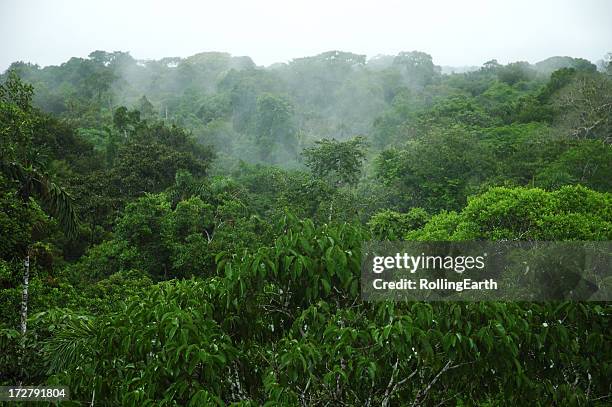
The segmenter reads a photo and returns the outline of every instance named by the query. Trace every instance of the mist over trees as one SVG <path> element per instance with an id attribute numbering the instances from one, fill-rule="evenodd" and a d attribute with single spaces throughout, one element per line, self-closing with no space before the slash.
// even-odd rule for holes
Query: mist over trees
<path id="1" fill-rule="evenodd" d="M 481 67 L 441 67 L 425 52 L 413 51 L 373 57 L 335 50 L 261 68 L 247 57 L 209 51 L 184 58 L 139 61 L 126 52 L 93 51 L 88 58 L 73 58 L 58 66 L 41 67 L 18 61 L 0 76 L 0 380 L 0 385 L 69 385 L 74 405 L 313 405 L 606 405 L 610 399 L 611 335 L 609 303 L 584 302 L 370 303 L 360 299 L 359 284 L 362 243 L 371 239 L 431 241 L 499 240 L 612 241 L 612 63 L 608 55 L 598 66 L 581 58 L 557 56 L 536 63 L 485 61 Z"/>
<path id="2" fill-rule="evenodd" d="M 137 110 L 148 119 L 164 119 L 189 129 L 202 144 L 211 144 L 224 155 L 252 162 L 266 162 L 290 167 L 299 161 L 298 152 L 304 147 L 321 138 L 345 139 L 378 131 L 376 123 L 404 99 L 409 99 L 410 106 L 403 102 L 401 108 L 426 111 L 438 102 L 446 103 L 453 98 L 476 97 L 477 107 L 488 108 L 490 114 L 498 114 L 490 109 L 495 101 L 511 110 L 510 104 L 535 93 L 526 86 L 543 86 L 553 72 L 564 69 L 595 75 L 597 66 L 583 59 L 567 57 L 552 57 L 532 65 L 522 61 L 500 66 L 496 60 L 485 62 L 482 68 L 462 74 L 443 75 L 427 53 L 417 51 L 402 52 L 395 56 L 379 56 L 371 58 L 349 52 L 333 51 L 260 68 L 248 57 L 236 57 L 220 52 L 205 52 L 186 58 L 166 58 L 159 60 L 136 60 L 125 52 L 94 51 L 86 59 L 74 58 L 59 66 L 41 67 L 19 62 L 9 67 L 37 88 L 34 103 L 43 110 L 76 122 L 84 129 L 101 127 L 120 105 Z"/>

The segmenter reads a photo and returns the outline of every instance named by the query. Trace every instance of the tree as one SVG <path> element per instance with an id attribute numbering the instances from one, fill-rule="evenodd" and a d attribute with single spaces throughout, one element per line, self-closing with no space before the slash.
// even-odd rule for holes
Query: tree
<path id="1" fill-rule="evenodd" d="M 481 69 L 485 71 L 495 73 L 502 65 L 498 63 L 497 59 L 493 59 L 484 63 Z"/>
<path id="2" fill-rule="evenodd" d="M 380 211 L 373 215 L 367 223 L 374 237 L 379 240 L 400 240 L 411 230 L 419 229 L 425 225 L 429 217 L 426 211 L 421 208 L 412 208 L 406 213 L 399 213 L 388 209 Z"/>
<path id="3" fill-rule="evenodd" d="M 564 185 L 579 184 L 598 191 L 612 191 L 612 180 L 609 174 L 612 173 L 612 148 L 606 146 L 597 140 L 586 140 L 577 142 L 573 141 L 568 149 L 563 152 L 545 167 L 539 166 L 535 175 L 535 181 L 537 185 L 547 189 L 557 189 Z"/>
<path id="4" fill-rule="evenodd" d="M 571 82 L 577 72 L 574 68 L 562 68 L 557 70 L 552 73 L 548 82 L 542 89 L 538 95 L 538 98 L 542 101 L 548 102 L 550 100 L 551 96 Z"/>
<path id="5" fill-rule="evenodd" d="M 304 149 L 302 153 L 307 167 L 309 167 L 316 177 L 327 179 L 333 185 L 337 187 L 348 185 L 353 185 L 358 181 L 365 158 L 365 152 L 367 145 L 365 138 L 358 136 L 346 141 L 340 141 L 333 139 L 323 139 L 315 142 L 315 146 Z"/>
<path id="6" fill-rule="evenodd" d="M 375 172 L 381 181 L 399 191 L 408 207 L 417 206 L 429 211 L 438 211 L 442 209 L 456 209 L 462 207 L 470 195 L 495 175 L 495 164 L 492 153 L 491 146 L 487 143 L 481 143 L 476 135 L 459 126 L 447 129 L 434 128 L 422 137 L 409 141 L 403 149 L 392 149 L 383 151 L 375 160 Z"/>
<path id="7" fill-rule="evenodd" d="M 139 100 L 137 105 L 137 109 L 141 114 L 142 118 L 145 120 L 152 120 L 156 118 L 157 114 L 153 105 L 144 94 Z"/>
<path id="8" fill-rule="evenodd" d="M 609 240 L 612 236 L 610 209 L 612 205 L 612 195 L 608 193 L 600 193 L 581 186 L 564 186 L 558 190 L 549 192 L 536 188 L 512 188 L 498 187 L 492 188 L 481 194 L 471 197 L 466 206 L 459 213 L 445 212 L 435 215 L 419 230 L 409 231 L 404 237 L 409 240 L 449 240 L 453 241 L 474 240 L 533 240 L 549 241 L 582 240 L 588 241 Z"/>
<path id="9" fill-rule="evenodd" d="M 292 59 L 287 68 L 288 82 L 295 93 L 296 102 L 301 105 L 317 107 L 319 109 L 326 109 L 333 106 L 340 101 L 336 93 L 353 72 L 357 72 L 365 63 L 365 55 L 339 51 L 335 50 L 326 52 L 314 56 Z"/>
<path id="10" fill-rule="evenodd" d="M 136 110 L 129 110 L 124 106 L 119 106 L 113 113 L 113 124 L 118 131 L 126 138 L 135 131 L 137 127 L 140 122 L 140 111 Z"/>
<path id="11" fill-rule="evenodd" d="M 411 52 L 401 52 L 394 58 L 393 65 L 396 66 L 401 67 L 409 82 L 418 87 L 423 87 L 432 83 L 433 79 L 436 74 L 436 68 L 430 55 L 419 51 L 413 51 Z"/>
<path id="12" fill-rule="evenodd" d="M 568 57 L 555 56 L 546 59 L 535 64 L 534 68 L 538 71 L 547 75 L 557 70 L 564 69 L 573 69 L 582 72 L 587 72 L 594 73 L 597 69 L 596 65 L 585 59 Z"/>
<path id="13" fill-rule="evenodd" d="M 65 191 L 53 182 L 45 173 L 45 169 L 40 159 L 40 153 L 34 145 L 35 132 L 35 124 L 41 120 L 39 113 L 31 106 L 33 90 L 31 86 L 22 83 L 15 73 L 9 73 L 7 81 L 0 85 L 0 119 L 3 124 L 1 135 L 2 145 L 0 152 L 0 170 L 8 179 L 17 183 L 19 195 L 24 202 L 28 202 L 31 197 L 39 199 L 46 209 L 57 218 L 65 228 L 67 234 L 74 234 L 78 222 L 71 198 Z"/>
<path id="14" fill-rule="evenodd" d="M 31 106 L 32 101 L 33 87 L 23 84 L 15 72 L 10 72 L 6 82 L 0 85 L 0 121 L 3 125 L 0 135 L 2 146 L 0 150 L 0 172 L 10 181 L 15 183 L 18 195 L 25 206 L 29 205 L 31 198 L 39 201 L 45 209 L 59 221 L 68 236 L 75 236 L 78 223 L 76 212 L 70 195 L 63 189 L 57 185 L 44 173 L 44 169 L 37 159 L 37 153 L 33 146 L 33 137 L 34 123 L 39 119 L 37 113 Z M 24 253 L 20 253 L 24 258 L 23 291 L 21 309 L 21 334 L 26 335 L 30 269 L 30 245 Z"/>
<path id="15" fill-rule="evenodd" d="M 257 97 L 256 135 L 255 137 L 257 146 L 259 150 L 259 156 L 262 161 L 277 161 L 270 155 L 274 154 L 275 147 L 281 146 L 291 152 L 295 150 L 296 139 L 295 138 L 295 129 L 292 121 L 293 111 L 293 107 L 287 99 L 270 94 L 266 93 Z"/>
<path id="16" fill-rule="evenodd" d="M 204 203 L 200 197 L 196 196 L 179 202 L 174 210 L 164 220 L 162 234 L 164 245 L 170 249 L 170 258 L 172 274 L 179 277 L 203 276 L 213 274 L 214 266 L 214 250 L 211 244 L 215 236 L 215 226 L 214 207 L 210 204 Z"/>
<path id="17" fill-rule="evenodd" d="M 96 318 L 79 318 L 57 321 L 62 330 L 46 343 L 46 353 L 49 358 L 49 368 L 60 382 L 70 386 L 71 394 L 80 399 L 96 400 L 102 404 L 125 405 L 137 405 L 160 402 L 177 402 L 183 405 L 215 405 L 231 396 L 231 382 L 226 372 L 234 360 L 237 352 L 232 340 L 212 318 L 213 310 L 207 298 L 212 292 L 213 286 L 203 282 L 185 281 L 168 283 L 155 287 L 140 294 L 139 298 L 117 313 L 112 313 Z M 112 359 L 116 360 L 110 366 L 105 364 Z M 76 371 L 82 372 L 77 377 Z"/>
<path id="18" fill-rule="evenodd" d="M 497 68 L 496 72 L 499 80 L 506 83 L 511 86 L 516 84 L 522 81 L 527 81 L 531 79 L 535 76 L 535 73 L 528 62 L 519 61 Z"/>
<path id="19" fill-rule="evenodd" d="M 554 99 L 553 103 L 557 110 L 557 121 L 560 126 L 570 137 L 580 139 L 596 139 L 608 144 L 612 143 L 612 79 L 596 72 L 595 74 L 584 74 L 576 75 L 570 83 L 559 90 Z"/>

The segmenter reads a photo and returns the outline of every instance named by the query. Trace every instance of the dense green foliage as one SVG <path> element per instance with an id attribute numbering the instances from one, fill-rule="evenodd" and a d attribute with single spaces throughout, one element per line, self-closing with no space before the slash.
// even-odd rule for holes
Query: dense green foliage
<path id="1" fill-rule="evenodd" d="M 73 58 L 60 66 L 44 67 L 16 62 L 0 79 L 0 349 L 0 384 L 60 384 L 70 386 L 73 400 L 64 405 L 306 405 L 606 405 L 612 396 L 611 308 L 608 303 L 555 302 L 537 303 L 478 302 L 474 303 L 365 302 L 360 299 L 361 244 L 368 240 L 612 240 L 612 77 L 586 60 L 558 56 L 536 64 L 487 62 L 477 71 L 445 75 L 426 53 L 414 51 L 367 60 L 364 56 L 335 50 L 262 69 L 246 58 L 216 52 L 154 61 L 136 61 L 128 53 L 95 51 L 87 59 Z M 25 258 L 31 263 L 27 332 L 19 329 Z"/>

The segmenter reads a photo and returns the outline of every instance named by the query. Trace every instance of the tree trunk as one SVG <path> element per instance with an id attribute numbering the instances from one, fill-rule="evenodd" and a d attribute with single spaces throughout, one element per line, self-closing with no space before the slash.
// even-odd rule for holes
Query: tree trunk
<path id="1" fill-rule="evenodd" d="M 27 316 L 28 304 L 29 286 L 30 264 L 30 257 L 28 253 L 24 262 L 24 267 L 23 288 L 22 292 L 21 313 L 21 334 L 25 335 L 27 328 Z"/>

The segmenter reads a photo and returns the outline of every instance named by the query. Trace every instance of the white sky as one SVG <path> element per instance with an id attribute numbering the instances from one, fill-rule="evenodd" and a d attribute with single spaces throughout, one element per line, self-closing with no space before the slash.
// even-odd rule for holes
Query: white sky
<path id="1" fill-rule="evenodd" d="M 373 56 L 377 54 L 395 54 L 400 51 L 420 50 L 431 54 L 438 65 L 479 65 L 494 57 L 503 63 L 519 60 L 534 62 L 555 55 L 567 55 L 596 61 L 612 50 L 612 0 L 494 0 L 447 1 L 351 0 L 218 0 L 212 1 L 102 0 L 0 0 L 0 71 L 4 71 L 11 62 L 19 60 L 46 65 L 61 63 L 73 56 L 86 57 L 92 50 L 128 51 L 137 59 L 161 58 L 168 56 L 187 56 L 204 51 L 224 51 L 236 55 L 249 55 L 260 66 L 335 49 Z"/>

